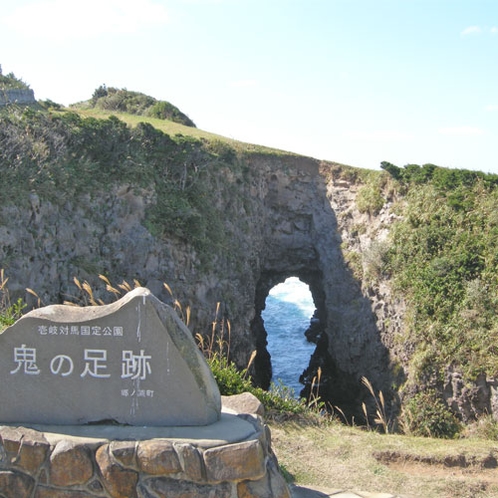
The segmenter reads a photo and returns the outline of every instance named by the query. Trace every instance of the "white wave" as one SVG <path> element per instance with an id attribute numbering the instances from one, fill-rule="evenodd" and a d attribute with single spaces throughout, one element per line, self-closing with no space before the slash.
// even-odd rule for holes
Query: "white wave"
<path id="1" fill-rule="evenodd" d="M 286 281 L 275 286 L 270 290 L 269 295 L 281 301 L 290 302 L 298 306 L 303 312 L 308 313 L 311 318 L 315 309 L 315 305 L 308 285 L 304 283 L 297 277 L 291 277 L 284 280 Z"/>

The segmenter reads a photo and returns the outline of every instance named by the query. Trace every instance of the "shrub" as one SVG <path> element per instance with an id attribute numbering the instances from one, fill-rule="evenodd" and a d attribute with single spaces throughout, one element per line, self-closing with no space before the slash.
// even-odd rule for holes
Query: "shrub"
<path id="1" fill-rule="evenodd" d="M 443 191 L 431 183 L 410 188 L 405 200 L 401 221 L 397 222 L 391 233 L 391 246 L 387 256 L 396 291 L 402 293 L 407 303 L 407 315 L 414 319 L 406 322 L 407 341 L 416 344 L 419 351 L 424 349 L 434 357 L 442 368 L 449 363 L 454 363 L 466 377 L 472 378 L 483 371 L 492 376 L 498 369 L 498 351 L 491 346 L 498 338 L 498 280 L 496 270 L 498 262 L 496 247 L 498 243 L 498 219 L 496 215 L 497 188 L 488 187 L 480 180 L 471 188 L 460 187 L 456 190 Z M 410 377 L 415 378 L 419 373 L 412 361 Z"/>
<path id="2" fill-rule="evenodd" d="M 387 270 L 387 265 L 389 246 L 386 241 L 373 240 L 363 254 L 364 277 L 369 280 L 374 280 L 379 279 L 382 274 Z"/>
<path id="3" fill-rule="evenodd" d="M 107 88 L 104 84 L 94 91 L 89 103 L 94 107 L 109 111 L 114 111 L 138 115 L 147 116 L 160 119 L 165 119 L 191 127 L 195 127 L 194 122 L 183 113 L 174 105 L 166 101 L 159 101 L 154 98 L 139 92 L 130 91 L 125 89 L 119 89 L 112 87 Z"/>
<path id="4" fill-rule="evenodd" d="M 218 385 L 221 394 L 228 396 L 252 391 L 253 389 L 250 379 L 247 378 L 247 370 L 239 370 L 233 362 L 229 362 L 227 358 L 215 353 L 212 357 L 207 359 L 209 365 Z"/>
<path id="5" fill-rule="evenodd" d="M 108 95 L 108 91 L 106 85 L 102 85 L 99 87 L 93 92 L 91 101 L 95 106 L 95 104 L 98 100 L 99 99 L 107 96 Z"/>
<path id="6" fill-rule="evenodd" d="M 11 303 L 10 295 L 7 287 L 8 277 L 5 277 L 4 268 L 0 269 L 0 332 L 6 327 L 13 325 L 22 315 L 22 312 L 26 305 L 20 297 L 15 303 Z"/>
<path id="7" fill-rule="evenodd" d="M 457 419 L 448 408 L 444 401 L 435 390 L 429 389 L 414 396 L 404 405 L 404 409 L 402 415 L 402 425 L 405 433 L 415 436 L 431 437 L 438 438 L 453 438 L 461 431 L 461 425 Z"/>
<path id="8" fill-rule="evenodd" d="M 466 427 L 465 433 L 465 437 L 472 438 L 476 438 L 489 440 L 494 441 L 498 441 L 498 421 L 496 421 L 492 415 L 482 415 L 477 421 Z"/>
<path id="9" fill-rule="evenodd" d="M 296 399 L 292 390 L 281 383 L 276 384 L 272 383 L 269 391 L 253 386 L 250 378 L 247 374 L 247 369 L 238 369 L 234 363 L 229 361 L 224 357 L 216 354 L 210 358 L 206 358 L 219 388 L 221 394 L 227 396 L 239 394 L 246 392 L 253 394 L 262 403 L 270 417 L 277 415 L 313 414 L 313 410 L 307 406 L 305 401 Z"/>
<path id="10" fill-rule="evenodd" d="M 2 75 L 0 67 L 0 89 L 30 89 L 29 85 L 21 79 L 16 77 L 12 72 L 6 75 Z"/>
<path id="11" fill-rule="evenodd" d="M 95 106 L 101 109 L 128 113 L 131 114 L 143 114 L 146 109 L 153 105 L 156 101 L 155 99 L 139 92 L 134 92 L 123 89 L 110 88 L 106 88 L 107 94 L 99 98 L 95 102 Z M 97 89 L 96 92 L 104 93 L 102 90 Z"/>
<path id="12" fill-rule="evenodd" d="M 362 213 L 368 213 L 371 215 L 379 214 L 378 213 L 382 208 L 384 204 L 384 199 L 378 186 L 374 185 L 365 185 L 359 189 L 356 199 L 356 203 L 358 210 Z"/>
<path id="13" fill-rule="evenodd" d="M 195 127 L 194 122 L 189 118 L 176 107 L 170 103 L 166 101 L 159 101 L 149 107 L 145 113 L 145 115 L 156 118 L 161 119 L 165 119 L 185 125 L 191 127 Z"/>

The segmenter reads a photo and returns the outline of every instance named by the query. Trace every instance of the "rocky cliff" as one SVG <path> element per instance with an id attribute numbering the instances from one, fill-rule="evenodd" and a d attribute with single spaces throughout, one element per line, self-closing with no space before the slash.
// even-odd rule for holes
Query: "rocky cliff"
<path id="1" fill-rule="evenodd" d="M 36 290 L 42 304 L 82 299 L 82 294 L 73 281 L 74 277 L 90 283 L 98 297 L 108 302 L 112 296 L 104 292 L 97 275 L 104 274 L 116 285 L 123 280 L 132 283 L 134 278 L 165 302 L 172 300 L 163 283 L 167 283 L 184 309 L 189 305 L 192 311 L 190 327 L 193 332 L 209 333 L 213 321 L 229 320 L 231 325 L 231 355 L 239 366 L 245 366 L 252 351 L 258 350 L 251 372 L 258 385 L 268 387 L 271 377 L 271 359 L 266 349 L 266 333 L 261 315 L 269 289 L 290 276 L 296 276 L 309 285 L 316 305 L 319 328 L 317 347 L 310 366 L 298 365 L 308 388 L 319 366 L 323 373 L 320 390 L 323 397 L 350 415 L 358 415 L 361 402 L 365 397 L 360 380 L 364 375 L 389 397 L 393 380 L 394 336 L 401 326 L 402 300 L 391 298 L 388 281 L 377 278 L 374 286 L 365 281 L 369 262 L 363 255 L 373 254 L 386 236 L 393 218 L 387 197 L 383 209 L 360 213 L 355 200 L 362 183 L 353 169 L 308 158 L 278 153 L 248 152 L 228 153 L 223 147 L 221 152 L 204 155 L 189 153 L 173 180 L 182 192 L 198 184 L 203 188 L 195 191 L 196 201 L 203 195 L 204 211 L 193 215 L 181 214 L 190 221 L 179 230 L 178 212 L 192 211 L 181 205 L 171 207 L 170 193 L 144 172 L 137 182 L 118 170 L 130 159 L 117 155 L 91 171 L 92 181 L 85 186 L 74 187 L 84 170 L 68 173 L 64 166 L 65 181 L 48 191 L 46 185 L 19 191 L 15 198 L 2 203 L 0 211 L 0 260 L 9 278 L 10 292 L 36 307 L 38 301 L 25 288 Z M 112 161 L 117 172 L 108 172 L 104 182 L 104 167 L 110 169 Z M 164 212 L 157 208 L 167 202 L 169 207 Z M 168 156 L 159 160 L 168 165 Z M 197 233 L 194 243 L 189 235 Z"/>

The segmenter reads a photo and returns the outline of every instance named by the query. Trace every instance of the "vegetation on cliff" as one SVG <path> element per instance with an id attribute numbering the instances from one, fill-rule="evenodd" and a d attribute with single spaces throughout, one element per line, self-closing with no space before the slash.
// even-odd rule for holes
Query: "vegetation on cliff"
<path id="1" fill-rule="evenodd" d="M 95 90 L 90 100 L 73 106 L 75 108 L 94 108 L 114 112 L 118 112 L 161 119 L 168 120 L 190 127 L 195 127 L 194 122 L 186 115 L 170 102 L 158 100 L 142 93 L 102 85 Z"/>
<path id="2" fill-rule="evenodd" d="M 2 69 L 0 65 L 0 90 L 19 89 L 30 89 L 29 85 L 19 78 L 15 76 L 12 72 L 5 75 L 2 74 Z"/>
<path id="3" fill-rule="evenodd" d="M 498 175 L 462 170 L 451 170 L 430 165 L 419 166 L 412 165 L 396 171 L 402 188 L 407 190 L 400 207 L 401 220 L 393 226 L 392 243 L 386 256 L 386 267 L 392 275 L 397 292 L 401 292 L 409 304 L 409 315 L 406 320 L 407 335 L 404 339 L 415 346 L 416 353 L 411 359 L 419 378 L 433 378 L 439 381 L 445 368 L 452 365 L 464 373 L 466 377 L 474 379 L 480 374 L 494 376 L 498 375 L 498 350 L 495 346 L 498 340 L 498 252 L 498 220 L 496 209 L 498 198 Z M 393 175 L 393 168 L 384 166 Z"/>
<path id="4" fill-rule="evenodd" d="M 382 166 L 395 180 L 401 196 L 396 209 L 401 218 L 392 226 L 389 245 L 384 247 L 382 270 L 390 276 L 394 292 L 401 294 L 407 304 L 403 335 L 397 338 L 409 352 L 408 382 L 401 388 L 407 401 L 404 406 L 405 423 L 415 434 L 451 436 L 459 431 L 456 419 L 452 420 L 443 394 L 452 372 L 461 374 L 469 390 L 472 382 L 479 378 L 492 378 L 498 376 L 498 265 L 498 220 L 496 212 L 498 197 L 498 176 L 474 171 L 446 169 L 432 165 L 409 165 L 402 168 L 384 162 Z M 463 416 L 472 417 L 472 410 Z"/>
<path id="5" fill-rule="evenodd" d="M 138 123 L 133 129 L 113 115 L 106 119 L 85 118 L 74 112 L 51 113 L 34 111 L 28 108 L 2 116 L 0 124 L 0 161 L 3 183 L 10 186 L 2 192 L 2 202 L 7 202 L 24 197 L 34 191 L 42 198 L 61 205 L 77 196 L 85 195 L 96 196 L 118 184 L 130 184 L 136 189 L 154 186 L 158 200 L 146 212 L 146 223 L 154 235 L 178 237 L 193 245 L 201 254 L 207 255 L 209 249 L 217 246 L 223 233 L 220 229 L 221 214 L 209 199 L 211 194 L 209 174 L 225 161 L 224 155 L 231 152 L 224 147 L 187 136 L 177 135 L 172 138 L 146 123 Z"/>
<path id="6" fill-rule="evenodd" d="M 394 348 L 403 351 L 405 373 L 397 387 L 404 396 L 403 411 L 405 428 L 415 433 L 451 436 L 459 431 L 456 419 L 451 419 L 446 399 L 456 394 L 444 393 L 453 372 L 461 374 L 468 390 L 477 379 L 495 378 L 498 374 L 498 350 L 495 345 L 498 339 L 498 218 L 496 212 L 498 197 L 498 175 L 474 171 L 443 168 L 432 164 L 398 166 L 384 161 L 380 166 L 384 171 L 365 175 L 360 179 L 356 202 L 357 210 L 375 217 L 388 201 L 395 216 L 389 226 L 389 238 L 375 242 L 362 254 L 354 252 L 345 256 L 357 276 L 373 287 L 382 281 L 388 281 L 393 293 L 402 297 L 407 307 L 403 320 L 403 331 L 395 339 Z M 430 406 L 423 417 L 420 406 Z M 466 415 L 472 417 L 472 408 Z M 433 426 L 426 425 L 432 420 Z"/>

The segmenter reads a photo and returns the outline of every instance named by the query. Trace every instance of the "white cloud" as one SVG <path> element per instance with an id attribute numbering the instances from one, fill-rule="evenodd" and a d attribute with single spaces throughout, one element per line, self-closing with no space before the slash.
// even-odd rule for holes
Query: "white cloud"
<path id="1" fill-rule="evenodd" d="M 349 139 L 362 141 L 377 142 L 395 142 L 411 140 L 415 137 L 411 134 L 397 131 L 393 130 L 380 130 L 376 131 L 355 131 L 345 132 L 343 135 L 344 138 Z"/>
<path id="2" fill-rule="evenodd" d="M 9 15 L 4 17 L 4 22 L 25 36 L 29 37 L 59 39 L 95 37 L 104 34 L 112 34 L 135 33 L 149 25 L 165 23 L 168 18 L 166 10 L 162 5 L 151 0 L 43 0 L 30 3 L 16 9 Z"/>
<path id="3" fill-rule="evenodd" d="M 487 105 L 485 108 L 486 111 L 493 112 L 498 111 L 498 104 L 490 104 L 492 105 Z"/>
<path id="4" fill-rule="evenodd" d="M 482 30 L 480 26 L 473 25 L 466 28 L 461 32 L 461 35 L 464 36 L 470 35 L 479 34 L 483 31 Z"/>
<path id="5" fill-rule="evenodd" d="M 474 136 L 483 135 L 485 132 L 481 129 L 476 127 L 468 126 L 462 126 L 458 127 L 448 127 L 440 128 L 438 131 L 440 134 L 448 136 Z"/>
<path id="6" fill-rule="evenodd" d="M 259 81 L 252 79 L 246 79 L 242 80 L 230 81 L 229 86 L 236 88 L 240 88 L 255 87 L 259 85 Z"/>
<path id="7" fill-rule="evenodd" d="M 497 35 L 498 33 L 498 27 L 494 26 L 490 27 L 487 26 L 483 27 L 477 25 L 473 25 L 467 27 L 460 32 L 461 36 L 478 35 L 482 34 L 483 33 L 488 33 L 492 35 Z"/>

